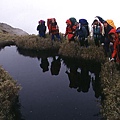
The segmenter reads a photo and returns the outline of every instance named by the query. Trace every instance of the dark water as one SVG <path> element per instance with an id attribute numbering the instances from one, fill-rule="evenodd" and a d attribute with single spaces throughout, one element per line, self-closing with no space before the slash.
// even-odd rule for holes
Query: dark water
<path id="1" fill-rule="evenodd" d="M 2 65 L 4 69 L 8 71 L 13 78 L 18 81 L 18 83 L 22 85 L 22 89 L 19 93 L 19 97 L 18 101 L 19 105 L 19 110 L 17 111 L 15 120 L 71 120 L 100 120 L 100 115 L 99 113 L 100 109 L 98 100 L 99 101 L 101 97 L 99 79 L 99 70 L 100 72 L 99 64 L 92 62 L 70 60 L 70 59 L 61 58 L 55 54 L 51 54 L 50 51 L 48 55 L 46 52 L 30 52 L 22 50 L 17 51 L 17 47 L 14 46 L 10 47 L 6 47 L 0 51 L 0 65 Z"/>

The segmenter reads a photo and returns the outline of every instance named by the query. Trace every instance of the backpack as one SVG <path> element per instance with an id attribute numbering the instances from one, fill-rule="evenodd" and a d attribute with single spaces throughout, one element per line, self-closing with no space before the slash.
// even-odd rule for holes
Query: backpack
<path id="1" fill-rule="evenodd" d="M 79 23 L 82 25 L 88 25 L 88 23 L 86 19 L 79 19 Z"/>
<path id="2" fill-rule="evenodd" d="M 114 20 L 109 19 L 107 20 L 106 20 L 109 25 L 116 29 L 116 27 L 113 21 Z"/>
<path id="3" fill-rule="evenodd" d="M 44 20 L 40 20 L 39 23 L 42 23 L 40 24 L 45 25 L 45 21 Z"/>
<path id="4" fill-rule="evenodd" d="M 80 29 L 77 30 L 77 36 L 79 36 L 81 38 L 85 38 L 86 36 L 87 31 L 85 27 L 83 26 L 81 26 Z"/>
<path id="5" fill-rule="evenodd" d="M 88 37 L 90 33 L 89 30 L 89 24 L 87 20 L 85 19 L 79 19 L 79 23 L 85 27 L 87 31 L 87 37 Z"/>
<path id="6" fill-rule="evenodd" d="M 56 22 L 56 19 L 54 18 L 50 18 L 48 19 L 47 20 L 47 25 L 49 32 L 51 28 L 50 29 L 51 22 L 52 24 L 52 19 L 54 19 Z"/>
<path id="7" fill-rule="evenodd" d="M 76 18 L 72 17 L 68 19 L 71 21 L 72 25 L 72 26 L 76 25 L 77 21 Z"/>

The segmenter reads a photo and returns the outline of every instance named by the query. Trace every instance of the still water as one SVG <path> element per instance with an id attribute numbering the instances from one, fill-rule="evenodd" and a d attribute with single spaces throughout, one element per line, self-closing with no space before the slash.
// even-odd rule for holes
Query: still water
<path id="1" fill-rule="evenodd" d="M 22 90 L 19 93 L 19 116 L 17 112 L 16 120 L 100 120 L 100 115 L 99 113 L 100 109 L 98 100 L 99 101 L 101 97 L 99 79 L 99 72 L 94 71 L 99 71 L 99 67 L 94 64 L 92 64 L 82 61 L 78 61 L 66 59 L 61 58 L 55 54 L 48 54 L 45 52 L 30 52 L 22 50 L 19 50 L 14 46 L 11 47 L 6 47 L 0 50 L 0 65 L 6 70 L 7 70 L 10 75 L 22 86 Z"/>

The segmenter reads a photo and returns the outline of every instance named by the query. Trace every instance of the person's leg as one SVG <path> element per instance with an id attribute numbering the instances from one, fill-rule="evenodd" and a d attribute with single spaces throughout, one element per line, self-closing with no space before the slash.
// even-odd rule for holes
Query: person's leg
<path id="1" fill-rule="evenodd" d="M 51 35 L 51 40 L 54 41 L 55 39 L 54 34 Z"/>
<path id="2" fill-rule="evenodd" d="M 59 33 L 57 33 L 56 36 L 56 37 L 60 42 L 61 39 Z"/>

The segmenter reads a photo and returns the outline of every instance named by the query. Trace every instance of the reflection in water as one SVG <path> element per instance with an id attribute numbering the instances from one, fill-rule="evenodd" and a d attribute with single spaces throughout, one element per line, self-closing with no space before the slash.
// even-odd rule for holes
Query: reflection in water
<path id="1" fill-rule="evenodd" d="M 72 88 L 77 89 L 78 92 L 85 92 L 85 93 L 89 91 L 90 86 L 90 82 L 92 82 L 92 86 L 95 93 L 95 97 L 98 98 L 101 96 L 100 78 L 99 75 L 101 68 L 101 67 L 100 63 L 94 62 L 96 61 L 82 60 L 70 59 L 61 57 L 57 55 L 58 54 L 54 51 L 37 51 L 39 52 L 25 50 L 17 48 L 19 49 L 17 49 L 19 53 L 20 54 L 34 58 L 32 57 L 37 57 L 39 61 L 41 59 L 40 67 L 42 68 L 43 73 L 49 71 L 49 66 L 50 64 L 48 60 L 49 57 L 52 57 L 52 60 L 50 68 L 51 75 L 59 75 L 59 74 L 61 67 L 61 62 L 62 60 L 66 67 L 66 69 L 67 69 L 65 73 L 68 75 L 69 82 L 69 87 Z M 94 77 L 93 75 L 94 73 Z"/>
<path id="2" fill-rule="evenodd" d="M 59 56 L 57 59 L 55 55 L 53 58 L 53 60 L 51 64 L 51 69 L 50 69 L 51 71 L 51 75 L 58 75 L 60 71 L 61 65 L 61 60 Z"/>
<path id="3" fill-rule="evenodd" d="M 31 82 L 32 80 L 26 81 L 28 80 L 25 81 L 27 85 L 31 85 L 30 83 L 34 83 L 32 85 L 36 87 L 35 82 L 39 82 L 38 86 L 40 86 L 37 88 L 39 92 L 35 92 L 34 94 L 36 95 L 35 98 L 37 98 L 37 95 L 42 97 L 35 99 L 35 101 L 37 105 L 36 107 L 38 107 L 36 111 L 31 114 L 37 115 L 37 112 L 40 112 L 40 115 L 45 118 L 49 117 L 53 118 L 58 117 L 58 116 L 62 118 L 61 113 L 64 117 L 64 113 L 67 113 L 67 108 L 71 108 L 69 112 L 70 112 L 70 115 L 74 114 L 75 115 L 72 119 L 80 117 L 82 117 L 81 113 L 86 114 L 86 110 L 84 105 L 82 106 L 80 102 L 80 99 L 78 98 L 80 95 L 76 97 L 76 93 L 72 94 L 72 92 L 68 94 L 68 88 L 66 91 L 67 86 L 65 85 L 69 84 L 69 88 L 74 88 L 77 92 L 82 93 L 88 93 L 90 90 L 90 83 L 92 83 L 92 88 L 94 92 L 95 97 L 97 98 L 101 97 L 100 79 L 99 75 L 101 68 L 99 63 L 95 63 L 94 61 L 80 60 L 70 59 L 64 58 L 58 55 L 52 51 L 46 52 L 47 51 L 31 52 L 27 51 L 18 49 L 19 54 L 33 58 L 37 58 L 40 68 L 44 74 L 46 71 L 46 73 L 50 72 L 53 77 L 54 74 L 57 78 L 63 68 L 62 64 L 64 64 L 66 68 L 65 72 L 64 70 L 63 72 L 68 80 L 67 84 L 64 83 L 66 82 L 61 83 L 62 79 L 61 75 L 59 81 L 55 81 L 56 83 L 52 83 L 51 85 L 51 78 L 50 80 L 46 78 L 46 80 L 42 81 L 42 77 L 41 76 L 41 80 L 37 80 L 37 78 L 33 79 L 37 81 Z M 20 112 L 21 108 L 19 101 L 17 101 L 13 111 L 16 115 L 14 120 L 24 120 Z M 31 87 L 26 93 L 26 95 L 29 90 L 32 91 L 38 91 L 35 89 L 33 90 L 32 86 L 29 87 Z M 52 109 L 54 113 L 55 112 L 56 112 L 54 117 L 51 117 Z M 46 90 L 41 82 L 42 83 L 48 87 Z M 64 92 L 60 90 L 62 85 L 64 91 Z M 87 100 L 83 98 L 86 102 L 90 99 L 87 98 Z M 49 110 L 50 114 L 45 112 L 47 111 L 48 112 Z M 59 89 L 55 88 L 56 85 Z M 59 110 L 55 107 L 58 106 Z M 60 82 L 58 86 L 57 82 Z M 45 97 L 44 94 L 48 94 Z M 28 111 L 29 109 L 29 103 L 28 105 Z M 91 104 L 93 110 L 93 104 Z M 29 88 L 28 86 L 24 86 L 24 87 L 28 87 Z M 49 74 L 47 74 L 50 78 Z M 91 94 L 90 92 L 90 96 L 91 98 Z M 32 98 L 30 98 L 31 100 L 32 102 Z M 35 107 L 31 105 L 33 108 Z M 48 116 L 44 115 L 48 114 Z M 91 109 L 87 110 L 90 111 Z M 52 59 L 49 58 L 52 57 Z M 38 79 L 40 79 L 39 76 Z M 29 99 L 29 94 L 28 96 Z M 76 101 L 78 100 L 79 102 Z M 34 106 L 33 102 L 32 103 Z M 79 104 L 74 104 L 77 103 Z M 79 119 L 74 119 L 77 120 Z"/>
<path id="4" fill-rule="evenodd" d="M 41 67 L 43 71 L 44 72 L 49 71 L 49 65 L 48 58 L 45 57 L 41 58 L 40 68 Z"/>
<path id="5" fill-rule="evenodd" d="M 67 68 L 66 73 L 68 76 L 70 82 L 69 86 L 70 88 L 74 88 L 77 89 L 78 92 L 85 92 L 85 93 L 89 91 L 90 86 L 90 82 L 92 82 L 92 86 L 95 93 L 95 97 L 97 98 L 101 97 L 101 93 L 100 80 L 99 73 L 100 75 L 101 66 L 100 68 L 100 63 L 96 63 L 93 61 L 78 60 L 72 59 L 63 58 L 63 61 Z"/>

